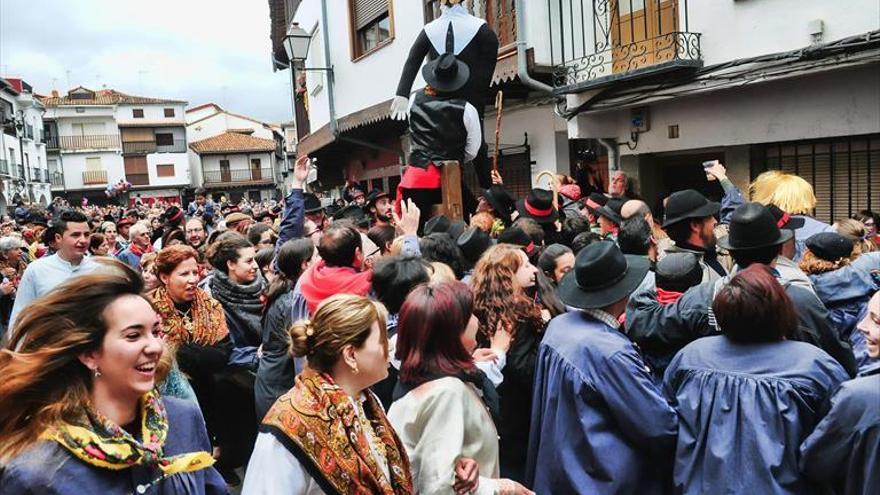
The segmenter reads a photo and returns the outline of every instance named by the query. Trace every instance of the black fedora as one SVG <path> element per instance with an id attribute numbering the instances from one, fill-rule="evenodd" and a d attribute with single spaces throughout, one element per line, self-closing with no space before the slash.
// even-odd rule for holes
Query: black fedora
<path id="1" fill-rule="evenodd" d="M 323 211 L 320 199 L 315 195 L 311 193 L 305 193 L 303 196 L 304 204 L 303 208 L 305 214 L 317 213 Z"/>
<path id="2" fill-rule="evenodd" d="M 531 255 L 535 251 L 536 247 L 530 236 L 519 226 L 513 226 L 505 229 L 498 235 L 498 243 L 515 245 L 521 247 L 527 255 Z"/>
<path id="3" fill-rule="evenodd" d="M 457 244 L 468 263 L 472 266 L 476 263 L 485 251 L 491 247 L 493 243 L 489 235 L 477 228 L 467 228 L 457 239 Z"/>
<path id="4" fill-rule="evenodd" d="M 545 224 L 552 223 L 558 219 L 558 212 L 553 205 L 553 192 L 542 189 L 531 189 L 526 198 L 520 199 L 517 203 L 517 210 L 521 216 L 532 218 L 540 224 Z"/>
<path id="5" fill-rule="evenodd" d="M 435 233 L 444 233 L 448 232 L 451 224 L 449 218 L 444 215 L 438 215 L 427 220 L 424 226 L 424 235 L 426 236 Z"/>
<path id="6" fill-rule="evenodd" d="M 495 212 L 498 217 L 507 224 L 510 222 L 510 218 L 512 213 L 516 207 L 516 199 L 503 185 L 494 185 L 485 190 L 483 196 Z"/>
<path id="7" fill-rule="evenodd" d="M 608 202 L 609 198 L 601 193 L 595 192 L 590 194 L 587 198 L 582 199 L 582 204 L 590 213 L 594 215 L 598 215 L 598 209 L 605 205 Z"/>
<path id="8" fill-rule="evenodd" d="M 336 211 L 333 215 L 334 220 L 349 219 L 356 222 L 366 215 L 366 214 L 362 208 L 354 204 L 350 204 Z"/>
<path id="9" fill-rule="evenodd" d="M 598 216 L 605 217 L 613 222 L 617 225 L 620 226 L 624 219 L 623 219 L 621 211 L 626 200 L 621 198 L 609 198 L 604 205 L 596 209 L 594 213 Z"/>
<path id="10" fill-rule="evenodd" d="M 775 205 L 771 204 L 765 206 L 771 213 L 777 222 L 777 226 L 781 229 L 796 230 L 802 228 L 805 224 L 805 220 L 800 217 L 793 217 Z"/>
<path id="11" fill-rule="evenodd" d="M 433 88 L 441 92 L 453 92 L 462 88 L 468 81 L 470 74 L 468 65 L 461 61 L 452 53 L 444 53 L 424 66 L 422 70 L 423 79 Z"/>
<path id="12" fill-rule="evenodd" d="M 574 268 L 563 277 L 558 286 L 558 294 L 563 303 L 569 306 L 581 309 L 593 309 L 606 307 L 617 302 L 631 294 L 644 279 L 649 270 L 649 261 L 644 257 L 632 255 L 624 255 L 614 242 L 608 241 L 600 241 L 589 245 L 578 253 Z"/>
<path id="13" fill-rule="evenodd" d="M 781 230 L 777 225 L 777 221 L 766 207 L 758 203 L 746 203 L 737 208 L 732 215 L 729 226 L 729 235 L 718 239 L 718 246 L 729 251 L 755 249 L 779 245 L 793 238 L 793 231 L 787 229 Z"/>
<path id="14" fill-rule="evenodd" d="M 446 232 L 455 241 L 468 227 L 464 221 L 460 220 L 450 221 L 450 225 Z"/>
<path id="15" fill-rule="evenodd" d="M 707 198 L 697 191 L 692 189 L 686 189 L 672 194 L 668 199 L 665 210 L 665 220 L 662 226 L 664 228 L 684 220 L 703 218 L 717 214 L 720 210 L 720 204 L 716 202 L 711 202 Z"/>
<path id="16" fill-rule="evenodd" d="M 368 211 L 370 207 L 375 205 L 375 202 L 382 198 L 386 198 L 389 196 L 388 193 L 377 188 L 374 188 L 366 197 L 365 207 Z"/>

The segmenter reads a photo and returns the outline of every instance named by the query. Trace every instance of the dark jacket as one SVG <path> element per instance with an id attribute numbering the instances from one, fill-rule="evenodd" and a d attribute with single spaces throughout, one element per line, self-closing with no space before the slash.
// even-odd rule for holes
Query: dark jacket
<path id="1" fill-rule="evenodd" d="M 119 470 L 104 469 L 87 464 L 79 460 L 55 442 L 42 441 L 10 462 L 0 473 L 0 493 L 6 494 L 39 495 L 123 494 L 136 493 L 139 485 L 147 485 L 154 481 L 143 493 L 150 494 L 200 495 L 227 494 L 227 488 L 223 479 L 212 466 L 195 472 L 175 474 L 163 479 L 158 468 L 136 467 Z M 196 405 L 188 401 L 164 397 L 163 402 L 167 412 L 169 429 L 164 448 L 165 455 L 169 456 L 200 451 L 211 452 L 211 447 L 202 417 Z"/>
<path id="2" fill-rule="evenodd" d="M 409 164 L 426 169 L 429 163 L 444 161 L 458 161 L 464 165 L 465 159 L 465 149 L 468 133 L 464 123 L 465 106 L 469 103 L 463 99 L 445 95 L 428 96 L 423 89 L 415 93 L 409 119 L 409 123 L 412 146 Z"/>

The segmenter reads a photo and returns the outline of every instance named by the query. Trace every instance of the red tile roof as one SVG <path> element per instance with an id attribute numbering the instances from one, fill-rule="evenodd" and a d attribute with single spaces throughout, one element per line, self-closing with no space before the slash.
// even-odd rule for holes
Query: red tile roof
<path id="1" fill-rule="evenodd" d="M 197 153 L 201 154 L 222 153 L 255 152 L 270 152 L 276 150 L 276 144 L 275 140 L 259 138 L 234 132 L 225 132 L 225 133 L 205 139 L 191 143 L 190 148 Z"/>
<path id="2" fill-rule="evenodd" d="M 185 104 L 185 101 L 177 100 L 146 97 L 130 95 L 111 89 L 105 89 L 94 91 L 88 89 L 81 86 L 70 91 L 82 90 L 85 92 L 92 93 L 93 98 L 75 99 L 67 95 L 55 97 L 50 96 L 41 98 L 46 107 L 66 106 L 110 105 L 123 104 Z"/>

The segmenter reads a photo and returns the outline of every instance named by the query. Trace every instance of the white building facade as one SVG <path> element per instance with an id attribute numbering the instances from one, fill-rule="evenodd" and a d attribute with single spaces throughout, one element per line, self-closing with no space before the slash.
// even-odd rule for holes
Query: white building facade
<path id="1" fill-rule="evenodd" d="M 56 94 L 42 98 L 47 108 L 45 116 L 49 151 L 49 168 L 53 191 L 64 194 L 72 202 L 84 197 L 92 201 L 104 202 L 108 199 L 104 192 L 108 186 L 123 180 L 132 184 L 131 190 L 112 200 L 130 203 L 139 200 L 148 203 L 160 200 L 177 204 L 190 187 L 192 179 L 189 167 L 184 115 L 186 105 L 184 101 L 134 96 L 109 89 L 94 91 L 78 86 L 63 96 Z"/>
<path id="2" fill-rule="evenodd" d="M 21 201 L 43 206 L 47 206 L 52 199 L 47 170 L 47 156 L 42 117 L 45 109 L 39 99 L 34 96 L 31 86 L 20 79 L 0 79 L 0 149 L 0 213 L 6 214 L 9 208 Z"/>

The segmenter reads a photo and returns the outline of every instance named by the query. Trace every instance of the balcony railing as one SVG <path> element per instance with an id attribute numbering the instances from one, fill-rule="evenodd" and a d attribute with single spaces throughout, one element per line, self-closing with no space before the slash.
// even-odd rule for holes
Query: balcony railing
<path id="1" fill-rule="evenodd" d="M 553 84 L 559 94 L 572 93 L 607 84 L 617 80 L 679 68 L 698 67 L 702 65 L 700 34 L 689 32 L 687 7 L 687 0 L 594 0 L 590 3 L 579 0 L 548 0 L 550 57 L 553 68 Z"/>
<path id="2" fill-rule="evenodd" d="M 60 148 L 63 150 L 72 151 L 94 149 L 120 149 L 120 135 L 86 135 L 84 136 L 59 136 Z"/>
<path id="3" fill-rule="evenodd" d="M 107 183 L 107 170 L 100 170 L 98 171 L 82 171 L 82 180 L 84 185 L 102 185 Z"/>
<path id="4" fill-rule="evenodd" d="M 42 170 L 38 168 L 32 168 L 31 173 L 31 181 L 34 182 L 42 182 Z"/>
<path id="5" fill-rule="evenodd" d="M 149 175 L 145 173 L 143 174 L 134 174 L 126 173 L 126 180 L 134 186 L 140 186 L 149 185 Z"/>
<path id="6" fill-rule="evenodd" d="M 51 175 L 51 185 L 54 187 L 63 187 L 64 183 L 63 174 L 59 172 L 55 172 L 49 175 Z"/>
<path id="7" fill-rule="evenodd" d="M 174 139 L 172 144 L 163 145 L 157 144 L 156 152 L 163 153 L 183 153 L 187 152 L 186 139 Z"/>
<path id="8" fill-rule="evenodd" d="M 123 150 L 123 154 L 145 154 L 152 153 L 156 152 L 157 146 L 155 141 L 144 141 L 140 142 L 122 142 Z"/>
<path id="9" fill-rule="evenodd" d="M 207 184 L 229 184 L 266 183 L 274 183 L 274 178 L 272 168 L 262 168 L 258 169 L 207 171 L 203 171 L 204 182 Z"/>
<path id="10" fill-rule="evenodd" d="M 8 161 L 4 159 L 0 159 L 0 174 L 7 175 L 9 175 L 10 172 L 9 165 Z"/>
<path id="11" fill-rule="evenodd" d="M 47 149 L 58 149 L 59 147 L 59 141 L 58 136 L 45 136 L 45 142 L 47 146 Z"/>

